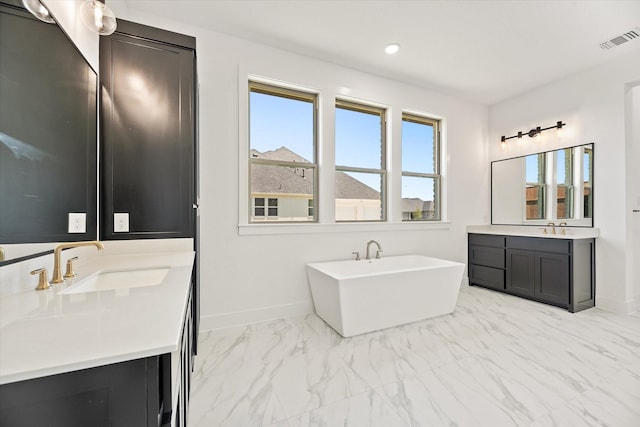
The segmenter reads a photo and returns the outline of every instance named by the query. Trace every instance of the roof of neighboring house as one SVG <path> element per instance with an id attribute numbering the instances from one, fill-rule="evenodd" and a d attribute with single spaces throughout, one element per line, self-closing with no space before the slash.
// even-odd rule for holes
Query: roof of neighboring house
<path id="1" fill-rule="evenodd" d="M 419 198 L 402 198 L 402 212 L 414 212 L 418 210 L 421 211 L 433 211 L 433 201 L 424 201 Z"/>
<path id="2" fill-rule="evenodd" d="M 281 194 L 313 194 L 313 171 L 303 165 L 310 162 L 292 151 L 285 147 L 281 147 L 275 150 L 262 153 L 253 148 L 250 153 L 251 157 L 300 163 L 300 167 L 296 168 L 255 164 L 251 165 L 251 193 Z M 343 199 L 380 199 L 380 193 L 368 186 L 343 172 L 336 172 L 336 198 Z"/>

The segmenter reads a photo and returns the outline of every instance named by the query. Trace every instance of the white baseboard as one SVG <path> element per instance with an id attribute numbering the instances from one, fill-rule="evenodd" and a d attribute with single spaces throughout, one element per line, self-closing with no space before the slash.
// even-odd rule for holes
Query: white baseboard
<path id="1" fill-rule="evenodd" d="M 200 331 L 222 329 L 267 321 L 312 313 L 315 311 L 311 300 L 306 301 L 300 301 L 295 303 L 282 305 L 265 307 L 249 310 L 240 311 L 211 315 L 201 317 L 200 322 Z"/>
<path id="2" fill-rule="evenodd" d="M 640 301 L 638 298 L 630 301 L 624 301 L 600 296 L 596 296 L 596 307 L 600 309 L 614 313 L 621 314 L 629 314 L 637 310 L 636 301 Z"/>

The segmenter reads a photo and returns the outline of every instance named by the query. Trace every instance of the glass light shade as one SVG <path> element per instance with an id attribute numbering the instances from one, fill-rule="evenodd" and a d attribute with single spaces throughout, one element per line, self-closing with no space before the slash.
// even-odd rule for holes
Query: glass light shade
<path id="1" fill-rule="evenodd" d="M 22 0 L 24 7 L 32 14 L 37 18 L 42 21 L 48 23 L 55 23 L 55 21 L 51 15 L 48 9 L 38 0 Z"/>
<path id="2" fill-rule="evenodd" d="M 111 35 L 115 30 L 117 25 L 115 16 L 111 10 L 105 5 L 104 1 L 94 0 L 85 0 L 80 7 L 80 17 L 82 22 L 93 31 L 101 35 Z"/>

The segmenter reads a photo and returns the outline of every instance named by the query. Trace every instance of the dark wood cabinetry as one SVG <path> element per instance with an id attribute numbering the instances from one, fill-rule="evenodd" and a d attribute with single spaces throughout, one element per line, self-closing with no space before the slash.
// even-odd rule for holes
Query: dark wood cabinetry
<path id="1" fill-rule="evenodd" d="M 193 289 L 191 291 L 183 324 L 181 344 L 177 356 L 167 353 L 123 362 L 1 385 L 0 390 L 0 426 L 23 427 L 43 426 L 52 427 L 73 427 L 128 426 L 135 427 L 186 426 L 187 422 L 193 354 L 193 317 L 191 301 Z M 176 403 L 173 396 L 179 396 Z"/>
<path id="2" fill-rule="evenodd" d="M 123 239 L 193 237 L 195 233 L 195 117 L 196 97 L 195 38 L 125 21 L 119 20 L 117 33 L 100 39 L 101 128 L 102 153 L 101 162 L 102 176 L 101 239 Z M 117 222 L 113 214 L 129 214 Z M 128 231 L 122 231 L 120 224 L 128 227 Z"/>
<path id="3" fill-rule="evenodd" d="M 595 239 L 556 239 L 529 237 L 503 236 L 476 234 L 469 234 L 469 283 L 497 290 L 565 308 L 574 312 L 593 307 L 595 303 Z"/>
<path id="4" fill-rule="evenodd" d="M 469 278 L 471 283 L 498 290 L 505 290 L 505 257 L 504 252 L 505 240 L 504 236 L 469 234 L 469 241 L 468 253 L 469 261 Z"/>

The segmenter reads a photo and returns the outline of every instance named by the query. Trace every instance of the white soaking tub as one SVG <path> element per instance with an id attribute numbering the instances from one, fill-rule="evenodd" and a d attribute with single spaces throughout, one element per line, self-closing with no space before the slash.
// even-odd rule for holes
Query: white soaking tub
<path id="1" fill-rule="evenodd" d="M 343 337 L 347 337 L 451 313 L 455 309 L 464 269 L 464 264 L 420 255 L 402 255 L 369 260 L 347 260 L 306 264 L 306 269 L 316 313 L 320 317 Z"/>

